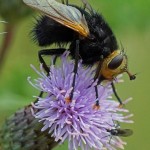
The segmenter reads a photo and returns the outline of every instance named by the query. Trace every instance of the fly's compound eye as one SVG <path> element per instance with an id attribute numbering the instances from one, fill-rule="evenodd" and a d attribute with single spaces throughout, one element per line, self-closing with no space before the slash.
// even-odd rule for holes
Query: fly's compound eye
<path id="1" fill-rule="evenodd" d="M 120 67 L 124 58 L 123 55 L 119 55 L 115 57 L 109 62 L 108 67 L 109 69 L 113 70 L 119 67 L 119 65 Z"/>
<path id="2" fill-rule="evenodd" d="M 126 72 L 129 76 L 130 80 L 134 80 L 136 77 L 136 76 L 131 74 L 128 70 L 127 64 L 128 66 L 127 57 L 123 52 L 119 50 L 115 50 L 115 51 L 110 54 L 110 55 L 105 58 L 102 64 L 102 66 L 100 72 L 100 73 L 105 79 L 110 80 L 115 79 L 113 78 L 120 74 Z"/>
<path id="3" fill-rule="evenodd" d="M 116 50 L 113 52 L 108 56 L 104 59 L 101 69 L 101 72 L 100 72 L 102 76 L 106 79 L 110 80 L 114 79 L 117 75 L 127 71 L 127 59 L 126 55 L 119 50 Z"/>

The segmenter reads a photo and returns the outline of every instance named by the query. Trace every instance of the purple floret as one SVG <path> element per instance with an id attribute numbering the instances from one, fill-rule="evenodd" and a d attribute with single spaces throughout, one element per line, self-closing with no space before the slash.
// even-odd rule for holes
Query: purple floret
<path id="1" fill-rule="evenodd" d="M 49 131 L 55 139 L 55 141 L 62 143 L 66 140 L 68 140 L 68 150 L 78 150 L 80 146 L 81 150 L 90 150 L 94 149 L 99 150 L 105 149 L 114 150 L 117 148 L 123 149 L 126 143 L 121 140 L 119 136 L 114 136 L 111 139 L 111 134 L 106 130 L 108 129 L 110 130 L 115 128 L 115 122 L 121 122 L 132 123 L 133 121 L 129 119 L 133 115 L 131 114 L 124 115 L 129 111 L 123 108 L 118 108 L 119 103 L 115 101 L 111 98 L 112 94 L 112 90 L 109 82 L 105 84 L 98 86 L 99 99 L 100 105 L 100 110 L 94 110 L 93 106 L 95 103 L 95 91 L 94 87 L 95 83 L 93 84 L 94 69 L 90 67 L 83 67 L 80 61 L 78 67 L 78 74 L 77 72 L 75 87 L 72 100 L 70 103 L 66 103 L 66 98 L 68 98 L 72 90 L 72 88 L 74 61 L 69 59 L 68 58 L 68 53 L 66 53 L 60 57 L 61 64 L 57 65 L 50 65 L 50 73 L 48 77 L 43 70 L 41 64 L 41 71 L 38 71 L 32 66 L 39 76 L 39 78 L 34 80 L 34 82 L 29 81 L 32 85 L 41 91 L 45 92 L 46 96 L 43 98 L 39 98 L 39 100 L 32 105 L 39 111 L 34 113 L 35 118 L 37 118 L 43 123 L 43 127 L 41 131 L 49 130 Z"/>

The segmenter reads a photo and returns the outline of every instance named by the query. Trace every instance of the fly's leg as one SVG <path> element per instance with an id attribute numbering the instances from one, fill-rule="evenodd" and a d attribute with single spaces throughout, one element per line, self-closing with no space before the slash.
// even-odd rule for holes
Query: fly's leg
<path id="1" fill-rule="evenodd" d="M 64 53 L 66 49 L 60 48 L 58 49 L 45 49 L 41 50 L 38 52 L 38 56 L 39 60 L 47 74 L 48 77 L 50 70 L 50 69 L 47 65 L 43 57 L 44 56 L 50 56 L 55 55 L 53 62 L 53 64 L 55 64 L 58 56 L 63 54 Z M 38 97 L 42 97 L 43 93 L 45 92 L 41 91 Z M 37 97 L 37 99 L 36 102 L 38 99 Z"/>
<path id="2" fill-rule="evenodd" d="M 119 108 L 122 108 L 124 104 L 123 103 L 117 93 L 116 90 L 114 83 L 112 82 L 111 84 L 113 92 L 115 96 L 120 104 L 119 103 Z"/>
<path id="3" fill-rule="evenodd" d="M 73 72 L 74 73 L 72 85 L 72 90 L 70 94 L 70 95 L 71 96 L 66 98 L 66 102 L 69 103 L 72 101 L 75 88 L 75 85 L 76 77 L 78 69 L 79 55 L 79 40 L 76 40 L 76 44 L 75 57 L 75 62 Z"/>

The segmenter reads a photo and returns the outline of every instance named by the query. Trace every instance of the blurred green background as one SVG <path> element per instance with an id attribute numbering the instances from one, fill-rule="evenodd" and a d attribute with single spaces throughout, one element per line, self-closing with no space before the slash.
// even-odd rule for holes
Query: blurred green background
<path id="1" fill-rule="evenodd" d="M 139 150 L 143 149 L 146 150 L 150 149 L 150 97 L 148 94 L 150 87 L 149 79 L 150 75 L 150 57 L 150 13 L 150 1 L 148 0 L 143 1 L 139 0 L 89 0 L 92 6 L 98 11 L 102 13 L 106 20 L 110 25 L 119 41 L 121 41 L 128 56 L 129 62 L 129 67 L 132 73 L 138 73 L 136 81 L 130 81 L 126 74 L 124 77 L 125 83 L 117 85 L 118 92 L 120 96 L 124 99 L 129 97 L 133 97 L 133 101 L 132 101 L 126 106 L 134 115 L 133 120 L 136 122 L 133 124 L 122 125 L 125 127 L 133 129 L 134 135 L 130 137 L 123 139 L 128 142 L 128 143 L 125 149 L 130 150 Z M 12 42 L 7 53 L 0 72 L 0 124 L 9 116 L 18 109 L 28 104 L 35 99 L 31 95 L 37 95 L 38 91 L 31 87 L 27 81 L 27 77 L 30 76 L 35 77 L 36 75 L 34 71 L 30 68 L 30 64 L 39 65 L 37 53 L 40 48 L 36 46 L 30 38 L 29 33 L 34 23 L 34 18 L 35 14 L 30 15 L 26 15 L 23 19 L 18 21 L 19 17 L 15 18 L 15 14 L 13 17 L 14 22 L 5 18 L 1 18 L 0 20 L 6 20 L 11 26 L 11 22 L 15 26 L 14 35 Z M 0 23 L 0 32 L 4 31 L 4 24 Z M 9 9 L 13 12 L 12 6 L 8 0 Z M 5 35 L 0 35 L 0 44 L 2 44 L 2 40 Z M 78 3 L 80 0 L 73 0 L 70 2 Z M 66 149 L 65 145 L 56 149 Z M 6 15 L 9 11 L 6 9 Z M 0 10 L 2 6 L 0 3 Z M 1 4 L 2 0 L 0 0 Z"/>

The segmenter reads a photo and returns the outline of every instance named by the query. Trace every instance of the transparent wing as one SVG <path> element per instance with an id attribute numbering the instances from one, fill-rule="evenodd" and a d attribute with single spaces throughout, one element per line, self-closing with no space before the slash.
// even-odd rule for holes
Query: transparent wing
<path id="1" fill-rule="evenodd" d="M 81 0 L 82 2 L 85 6 L 85 8 L 87 8 L 91 14 L 95 14 L 96 13 L 92 8 L 90 4 L 89 4 L 87 0 Z"/>
<path id="2" fill-rule="evenodd" d="M 129 136 L 133 134 L 133 131 L 130 129 L 119 129 L 118 133 L 119 131 L 118 136 L 126 137 Z"/>
<path id="3" fill-rule="evenodd" d="M 87 23 L 84 16 L 83 16 L 79 10 L 74 7 L 62 4 L 57 2 L 58 1 L 52 0 L 23 0 L 25 4 L 29 5 L 29 6 L 42 12 L 49 17 L 53 19 L 63 25 L 68 27 L 77 32 L 81 35 L 85 37 L 87 37 L 89 35 L 89 31 Z"/>

